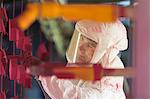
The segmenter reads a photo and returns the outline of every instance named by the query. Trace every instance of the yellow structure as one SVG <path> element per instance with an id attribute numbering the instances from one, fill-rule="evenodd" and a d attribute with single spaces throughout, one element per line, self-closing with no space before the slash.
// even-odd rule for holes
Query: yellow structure
<path id="1" fill-rule="evenodd" d="M 42 3 L 32 3 L 27 5 L 27 9 L 22 13 L 22 15 L 18 17 L 18 21 L 19 27 L 23 30 L 27 29 L 36 19 L 41 18 L 49 19 L 51 18 L 62 17 L 66 19 L 66 20 L 75 21 L 81 20 L 84 19 L 92 20 L 97 21 L 106 22 L 115 21 L 118 16 L 119 16 L 120 12 L 121 12 L 122 15 L 124 12 L 124 10 L 117 6 L 113 5 L 95 4 L 72 4 L 60 5 L 56 3 L 49 2 L 46 2 Z"/>

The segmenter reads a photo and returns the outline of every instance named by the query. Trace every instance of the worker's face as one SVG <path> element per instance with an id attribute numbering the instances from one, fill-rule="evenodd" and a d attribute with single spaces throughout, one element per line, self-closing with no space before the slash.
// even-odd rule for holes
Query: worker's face
<path id="1" fill-rule="evenodd" d="M 97 43 L 93 41 L 82 35 L 81 35 L 79 43 L 79 45 L 77 53 L 76 62 L 79 63 L 90 63 L 91 60 L 95 50 Z"/>

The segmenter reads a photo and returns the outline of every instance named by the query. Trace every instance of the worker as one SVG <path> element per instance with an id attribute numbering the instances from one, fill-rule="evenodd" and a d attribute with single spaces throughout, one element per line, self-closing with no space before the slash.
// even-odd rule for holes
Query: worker
<path id="1" fill-rule="evenodd" d="M 114 22 L 96 22 L 88 20 L 82 20 L 78 22 L 77 21 L 75 28 L 70 44 L 66 53 L 66 58 L 67 56 L 68 63 L 97 63 L 101 64 L 104 68 L 124 68 L 124 66 L 121 60 L 118 56 L 119 51 L 121 51 L 126 50 L 128 45 L 127 34 L 126 28 L 124 26 L 118 19 Z M 121 76 L 106 76 L 101 78 L 101 80 L 93 82 L 94 81 L 74 80 L 59 79 L 55 76 L 50 76 L 48 77 L 40 76 L 39 79 L 45 92 L 53 99 L 126 99 L 123 89 L 123 79 L 125 79 Z"/>

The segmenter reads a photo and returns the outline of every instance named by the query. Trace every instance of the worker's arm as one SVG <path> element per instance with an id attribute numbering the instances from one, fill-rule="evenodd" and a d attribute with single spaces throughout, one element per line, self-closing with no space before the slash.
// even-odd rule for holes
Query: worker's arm
<path id="1" fill-rule="evenodd" d="M 121 77 L 107 77 L 103 78 L 106 79 L 102 82 L 99 81 L 94 84 L 88 82 L 88 84 L 86 84 L 86 82 L 82 85 L 81 86 L 75 85 L 70 81 L 68 80 L 62 80 L 58 79 L 54 76 L 50 77 L 41 77 L 39 78 L 46 93 L 53 99 L 124 99 L 123 95 L 122 86 L 120 85 L 123 85 L 119 83 L 121 81 L 123 82 L 123 78 Z M 113 81 L 115 80 L 119 82 L 117 83 Z M 113 78 L 114 80 L 112 80 Z"/>
<path id="2" fill-rule="evenodd" d="M 78 83 L 74 83 L 74 81 L 70 80 L 56 79 L 58 78 L 54 76 L 50 77 L 44 77 L 40 76 L 39 79 L 40 80 L 45 91 L 52 99 L 125 99 L 124 93 L 123 90 L 123 77 L 103 77 L 101 80 L 94 83 L 92 81 L 88 81 L 82 82 L 83 81 L 78 81 Z M 112 66 L 113 68 L 113 64 L 115 67 L 117 63 L 119 67 L 120 66 L 123 64 L 120 62 L 113 62 Z M 117 60 L 120 58 L 116 58 Z M 80 83 L 81 82 L 83 83 Z"/>

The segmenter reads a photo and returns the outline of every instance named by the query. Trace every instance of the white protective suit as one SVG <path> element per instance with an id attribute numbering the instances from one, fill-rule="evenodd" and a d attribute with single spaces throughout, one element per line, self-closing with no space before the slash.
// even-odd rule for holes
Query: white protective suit
<path id="1" fill-rule="evenodd" d="M 45 91 L 52 99 L 126 99 L 125 96 L 123 89 L 123 77 L 115 77 L 111 76 L 107 77 L 103 77 L 100 81 L 96 81 L 95 83 L 90 82 L 92 81 L 74 80 L 69 80 L 57 79 L 57 77 L 53 76 L 51 77 L 39 77 L 39 81 L 40 80 Z M 103 67 L 108 68 L 124 68 L 123 64 L 120 59 L 117 55 L 119 51 L 127 49 L 128 42 L 127 39 L 127 35 L 126 30 L 124 26 L 121 22 L 117 20 L 116 22 L 108 23 L 99 23 L 91 21 L 83 20 L 76 23 L 75 32 L 77 32 L 96 42 L 98 44 L 97 45 L 91 60 L 91 63 L 101 63 Z M 74 54 L 73 50 L 70 54 L 67 50 L 66 56 L 69 63 L 73 63 L 75 62 L 75 58 L 70 57 L 73 52 Z"/>

